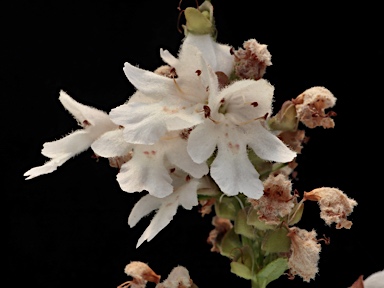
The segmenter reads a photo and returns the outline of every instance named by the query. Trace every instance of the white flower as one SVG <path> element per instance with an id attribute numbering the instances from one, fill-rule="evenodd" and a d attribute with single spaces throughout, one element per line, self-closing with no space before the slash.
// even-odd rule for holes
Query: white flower
<path id="1" fill-rule="evenodd" d="M 107 113 L 98 109 L 81 104 L 72 99 L 66 92 L 60 91 L 59 99 L 62 104 L 74 117 L 83 128 L 84 129 L 79 129 L 60 139 L 52 142 L 45 142 L 41 153 L 45 156 L 52 159 L 41 166 L 35 167 L 24 173 L 24 176 L 28 176 L 26 180 L 31 179 L 40 175 L 51 173 L 68 160 L 78 154 L 88 149 L 95 140 L 101 135 L 108 131 L 118 128 L 118 126 L 110 120 Z"/>
<path id="2" fill-rule="evenodd" d="M 137 224 L 139 220 L 151 213 L 152 211 L 157 210 L 156 214 L 151 221 L 151 222 L 137 242 L 136 248 L 140 246 L 145 241 L 150 241 L 164 228 L 170 223 L 176 213 L 179 205 L 188 210 L 191 210 L 193 206 L 198 205 L 197 194 L 197 190 L 199 183 L 198 179 L 191 178 L 180 170 L 176 169 L 172 174 L 174 189 L 173 193 L 163 198 L 155 197 L 149 194 L 143 197 L 136 203 L 131 212 L 128 219 L 128 223 L 131 228 Z"/>
<path id="3" fill-rule="evenodd" d="M 218 43 L 208 34 L 200 35 L 196 34 L 188 33 L 185 39 L 184 38 L 182 50 L 184 46 L 191 45 L 199 49 L 205 61 L 215 72 L 220 71 L 224 73 L 229 77 L 231 73 L 234 68 L 235 57 L 230 53 L 231 47 L 228 45 Z M 174 66 L 169 63 L 171 66 Z"/>
<path id="4" fill-rule="evenodd" d="M 222 191 L 229 196 L 238 194 L 240 191 L 250 198 L 259 199 L 263 194 L 263 186 L 259 178 L 259 174 L 248 159 L 247 147 L 251 148 L 259 157 L 265 160 L 285 163 L 291 161 L 297 154 L 292 151 L 278 138 L 263 126 L 264 117 L 272 113 L 272 101 L 274 88 L 264 78 L 257 81 L 251 80 L 240 80 L 219 91 L 214 89 L 217 85 L 212 86 L 208 104 L 204 108 L 206 115 L 205 121 L 194 128 L 191 133 L 188 140 L 188 152 L 196 163 L 205 162 L 213 153 L 217 146 L 217 154 L 210 168 L 211 175 Z"/>
<path id="5" fill-rule="evenodd" d="M 379 288 L 384 286 L 384 270 L 380 270 L 382 271 L 378 271 L 368 276 L 364 281 L 364 287 L 367 288 Z"/>
<path id="6" fill-rule="evenodd" d="M 181 138 L 178 132 L 169 133 L 162 139 L 154 145 L 129 144 L 123 140 L 123 131 L 119 129 L 106 133 L 93 143 L 91 147 L 96 154 L 103 157 L 110 158 L 124 156 L 129 153 L 133 153 L 131 159 L 122 165 L 118 174 L 117 179 L 122 190 L 132 193 L 134 192 L 147 191 L 153 196 L 161 198 L 168 196 L 173 192 L 174 188 L 171 176 L 173 168 L 180 168 L 187 173 L 189 173 L 192 177 L 199 178 L 208 173 L 208 167 L 206 163 L 196 164 L 190 157 L 187 152 L 187 141 Z"/>
<path id="7" fill-rule="evenodd" d="M 135 97 L 135 101 L 131 101 L 111 110 L 110 117 L 116 123 L 124 127 L 124 137 L 127 142 L 138 144 L 155 144 L 166 132 L 189 128 L 202 122 L 204 118 L 202 106 L 208 102 L 209 88 L 212 84 L 212 78 L 208 72 L 206 61 L 210 64 L 212 69 L 223 69 L 228 75 L 233 67 L 233 57 L 228 46 L 215 43 L 209 35 L 203 36 L 188 36 L 181 48 L 178 60 L 167 51 L 161 49 L 160 53 L 163 60 L 173 68 L 176 74 L 175 78 L 166 77 L 134 66 L 125 62 L 124 71 L 126 76 L 139 92 L 145 95 L 145 100 L 140 101 L 140 97 Z M 148 97 L 154 99 L 149 102 Z"/>

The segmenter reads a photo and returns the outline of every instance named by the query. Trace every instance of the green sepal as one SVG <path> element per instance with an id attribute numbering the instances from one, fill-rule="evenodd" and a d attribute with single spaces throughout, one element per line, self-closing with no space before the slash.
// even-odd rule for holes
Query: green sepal
<path id="1" fill-rule="evenodd" d="M 238 212 L 241 208 L 237 198 L 233 197 L 223 196 L 218 199 L 215 204 L 215 211 L 216 215 L 220 217 L 225 218 L 232 220 L 235 220 Z"/>
<path id="2" fill-rule="evenodd" d="M 270 173 L 271 172 L 273 167 L 273 163 L 268 161 L 266 161 L 257 156 L 253 150 L 249 148 L 248 149 L 248 157 L 250 161 L 260 175 L 264 175 L 265 176 L 261 176 L 260 179 L 263 180 L 262 178 L 266 178 Z"/>
<path id="3" fill-rule="evenodd" d="M 275 230 L 271 231 L 268 231 L 263 240 L 261 248 L 265 251 L 267 255 L 271 253 L 281 253 L 288 252 L 290 251 L 291 243 L 291 239 L 287 236 L 288 232 L 287 228 L 285 227 L 280 227 Z"/>
<path id="4" fill-rule="evenodd" d="M 259 230 L 265 231 L 266 230 L 275 229 L 276 226 L 274 225 L 267 224 L 259 219 L 259 216 L 256 209 L 252 209 L 248 214 L 247 220 L 247 224 L 252 226 Z"/>
<path id="5" fill-rule="evenodd" d="M 220 244 L 220 252 L 222 255 L 232 259 L 236 258 L 241 252 L 242 243 L 241 242 L 238 235 L 235 232 L 233 228 L 232 227 L 224 236 Z"/>
<path id="6" fill-rule="evenodd" d="M 257 273 L 255 277 L 260 288 L 264 288 L 271 282 L 277 279 L 284 274 L 284 273 L 288 268 L 288 260 L 285 258 L 278 258 L 271 262 Z"/>
<path id="7" fill-rule="evenodd" d="M 301 219 L 303 214 L 304 206 L 304 202 L 299 202 L 299 203 L 295 205 L 290 214 L 288 220 L 289 218 L 288 225 L 291 226 L 297 224 Z"/>
<path id="8" fill-rule="evenodd" d="M 247 211 L 250 209 L 240 209 L 238 213 L 234 223 L 234 227 L 236 234 L 239 234 L 244 236 L 250 239 L 255 239 L 256 235 L 255 230 L 253 226 L 248 224 L 247 221 Z"/>
<path id="9" fill-rule="evenodd" d="M 297 129 L 299 121 L 297 117 L 296 107 L 295 106 L 292 102 L 292 101 L 287 100 L 289 101 L 284 102 L 279 112 L 274 116 L 268 119 L 267 123 L 271 130 L 292 131 L 298 130 Z"/>

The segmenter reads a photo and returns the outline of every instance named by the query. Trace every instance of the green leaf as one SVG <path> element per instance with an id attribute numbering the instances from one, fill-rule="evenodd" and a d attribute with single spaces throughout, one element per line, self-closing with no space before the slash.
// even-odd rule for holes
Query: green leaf
<path id="1" fill-rule="evenodd" d="M 266 285 L 275 280 L 279 278 L 288 268 L 288 260 L 285 258 L 278 258 L 271 262 L 265 267 L 259 271 L 256 276 L 257 282 L 258 282 L 260 287 L 266 287 Z"/>
<path id="2" fill-rule="evenodd" d="M 238 213 L 234 223 L 234 228 L 236 233 L 244 236 L 250 239 L 255 239 L 256 237 L 255 230 L 253 226 L 247 223 L 247 213 L 246 209 L 240 209 Z"/>
<path id="3" fill-rule="evenodd" d="M 217 216 L 225 218 L 232 220 L 235 220 L 238 212 L 241 208 L 237 198 L 233 197 L 224 196 L 219 199 L 218 199 L 215 204 L 215 212 Z"/>
<path id="4" fill-rule="evenodd" d="M 254 226 L 256 229 L 264 231 L 266 230 L 273 229 L 277 226 L 274 225 L 271 225 L 267 224 L 259 219 L 259 216 L 256 209 L 252 209 L 248 215 L 247 220 L 247 224 L 250 225 Z"/>
<path id="5" fill-rule="evenodd" d="M 222 255 L 232 259 L 238 257 L 241 252 L 242 243 L 241 242 L 238 235 L 235 232 L 233 228 L 227 232 L 224 236 L 221 242 L 220 247 L 220 251 Z"/>
<path id="6" fill-rule="evenodd" d="M 287 228 L 283 227 L 279 228 L 275 230 L 267 232 L 269 233 L 264 237 L 262 244 L 262 249 L 268 253 L 266 254 L 273 253 L 290 252 L 291 243 L 291 239 L 287 236 L 288 232 Z"/>
<path id="7" fill-rule="evenodd" d="M 238 262 L 233 261 L 230 263 L 231 271 L 231 272 L 240 277 L 248 280 L 252 279 L 252 272 L 247 266 L 243 264 Z"/>

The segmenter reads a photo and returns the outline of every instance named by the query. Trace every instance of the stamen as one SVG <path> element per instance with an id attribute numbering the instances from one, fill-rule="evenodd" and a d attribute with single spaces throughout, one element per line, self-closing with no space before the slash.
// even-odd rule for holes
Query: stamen
<path id="1" fill-rule="evenodd" d="M 318 242 L 323 241 L 324 241 L 326 245 L 329 245 L 330 243 L 330 237 L 326 237 L 324 233 L 323 236 L 325 238 L 321 238 L 317 240 Z"/>
<path id="2" fill-rule="evenodd" d="M 177 23 L 177 31 L 178 29 L 179 33 L 183 33 L 183 32 L 180 28 L 180 19 L 182 14 L 185 10 L 184 8 L 182 11 L 181 6 L 181 4 L 183 0 L 180 0 L 178 5 L 177 10 L 179 10 L 180 11 L 178 16 Z M 195 0 L 196 4 L 196 8 L 198 9 L 199 8 L 199 4 L 197 0 Z"/>
<path id="3" fill-rule="evenodd" d="M 184 93 L 179 86 L 176 81 L 175 78 L 172 78 L 175 85 L 177 89 L 180 93 L 184 94 Z"/>
<path id="4" fill-rule="evenodd" d="M 266 113 L 264 116 L 248 120 L 244 122 L 236 123 L 234 124 L 239 125 L 243 125 L 248 124 L 252 122 L 257 120 L 261 120 L 265 121 L 267 118 L 269 114 L 270 113 Z"/>
<path id="5" fill-rule="evenodd" d="M 220 123 L 219 122 L 213 119 L 212 119 L 210 115 L 211 111 L 210 107 L 208 105 L 204 105 L 203 108 L 204 109 L 200 112 L 204 112 L 204 117 L 207 118 L 208 118 L 216 124 Z"/>
<path id="6" fill-rule="evenodd" d="M 127 281 L 123 283 L 120 285 L 116 287 L 118 288 L 127 288 L 131 286 L 132 285 L 132 281 Z"/>

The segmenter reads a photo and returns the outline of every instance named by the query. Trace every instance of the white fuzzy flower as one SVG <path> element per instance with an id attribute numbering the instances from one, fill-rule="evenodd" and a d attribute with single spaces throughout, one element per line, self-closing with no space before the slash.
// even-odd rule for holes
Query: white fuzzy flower
<path id="1" fill-rule="evenodd" d="M 206 163 L 196 164 L 190 157 L 187 152 L 187 141 L 181 138 L 178 132 L 169 133 L 154 145 L 130 144 L 124 141 L 122 129 L 118 129 L 104 134 L 96 141 L 92 145 L 92 149 L 97 155 L 108 158 L 124 156 L 129 153 L 132 153 L 131 159 L 122 165 L 118 174 L 117 179 L 122 190 L 132 193 L 134 192 L 147 191 L 153 196 L 161 198 L 168 196 L 173 192 L 174 186 L 170 175 L 172 172 L 168 166 L 171 165 L 171 168 L 178 167 L 195 178 L 199 178 L 208 173 L 208 167 Z"/>
<path id="2" fill-rule="evenodd" d="M 285 163 L 291 161 L 297 155 L 263 125 L 264 117 L 272 113 L 273 86 L 263 79 L 257 81 L 251 80 L 240 80 L 219 91 L 216 84 L 211 87 L 208 105 L 204 106 L 206 119 L 192 130 L 188 140 L 188 151 L 193 160 L 197 163 L 203 163 L 210 157 L 217 147 L 217 154 L 210 168 L 210 172 L 212 177 L 224 193 L 231 196 L 241 192 L 251 198 L 258 199 L 263 195 L 263 186 L 259 178 L 259 174 L 248 159 L 247 147 L 251 148 L 259 157 L 265 160 Z"/>
<path id="3" fill-rule="evenodd" d="M 24 173 L 24 176 L 28 176 L 27 180 L 41 175 L 50 173 L 54 171 L 69 159 L 82 152 L 88 149 L 97 138 L 106 132 L 118 128 L 118 126 L 110 120 L 107 113 L 98 109 L 81 104 L 72 99 L 66 92 L 60 91 L 59 99 L 62 104 L 74 117 L 83 128 L 84 129 L 79 129 L 58 140 L 44 143 L 43 148 L 41 153 L 45 156 L 52 159 L 42 165 L 31 169 Z"/>
<path id="4" fill-rule="evenodd" d="M 197 190 L 199 183 L 198 179 L 191 178 L 185 173 L 177 169 L 175 169 L 171 175 L 174 183 L 174 192 L 163 198 L 155 197 L 149 194 L 143 197 L 136 203 L 131 212 L 128 219 L 128 223 L 130 227 L 134 227 L 138 222 L 139 220 L 156 210 L 156 213 L 151 222 L 137 242 L 136 248 L 140 246 L 145 241 L 150 241 L 163 229 L 170 223 L 176 213 L 179 205 L 188 210 L 191 210 L 194 206 L 198 205 L 197 194 Z"/>
<path id="5" fill-rule="evenodd" d="M 234 68 L 235 57 L 230 53 L 231 47 L 228 45 L 218 43 L 208 34 L 200 35 L 189 33 L 183 41 L 183 45 L 181 49 L 184 49 L 184 46 L 191 45 L 199 49 L 202 54 L 205 61 L 215 72 L 220 71 L 224 73 L 229 77 L 231 73 Z M 171 66 L 174 66 L 169 63 Z"/>
<path id="6" fill-rule="evenodd" d="M 367 288 L 380 288 L 384 287 L 384 270 L 380 270 L 382 271 L 378 271 L 368 276 L 364 281 L 364 287 Z"/>
<path id="7" fill-rule="evenodd" d="M 110 117 L 116 123 L 124 127 L 124 137 L 127 142 L 138 144 L 155 144 L 166 132 L 189 128 L 200 123 L 204 120 L 203 105 L 207 103 L 209 93 L 209 88 L 212 84 L 213 79 L 207 71 L 209 65 L 214 71 L 226 70 L 221 72 L 229 74 L 233 66 L 233 57 L 228 46 L 216 43 L 207 35 L 204 36 L 193 36 L 187 37 L 179 52 L 179 60 L 166 51 L 161 49 L 160 54 L 163 60 L 174 69 L 175 78 L 166 77 L 134 66 L 125 62 L 124 71 L 126 76 L 141 94 L 145 94 L 145 100 L 140 101 L 140 97 L 135 97 L 135 101 L 130 101 L 110 111 Z"/>

